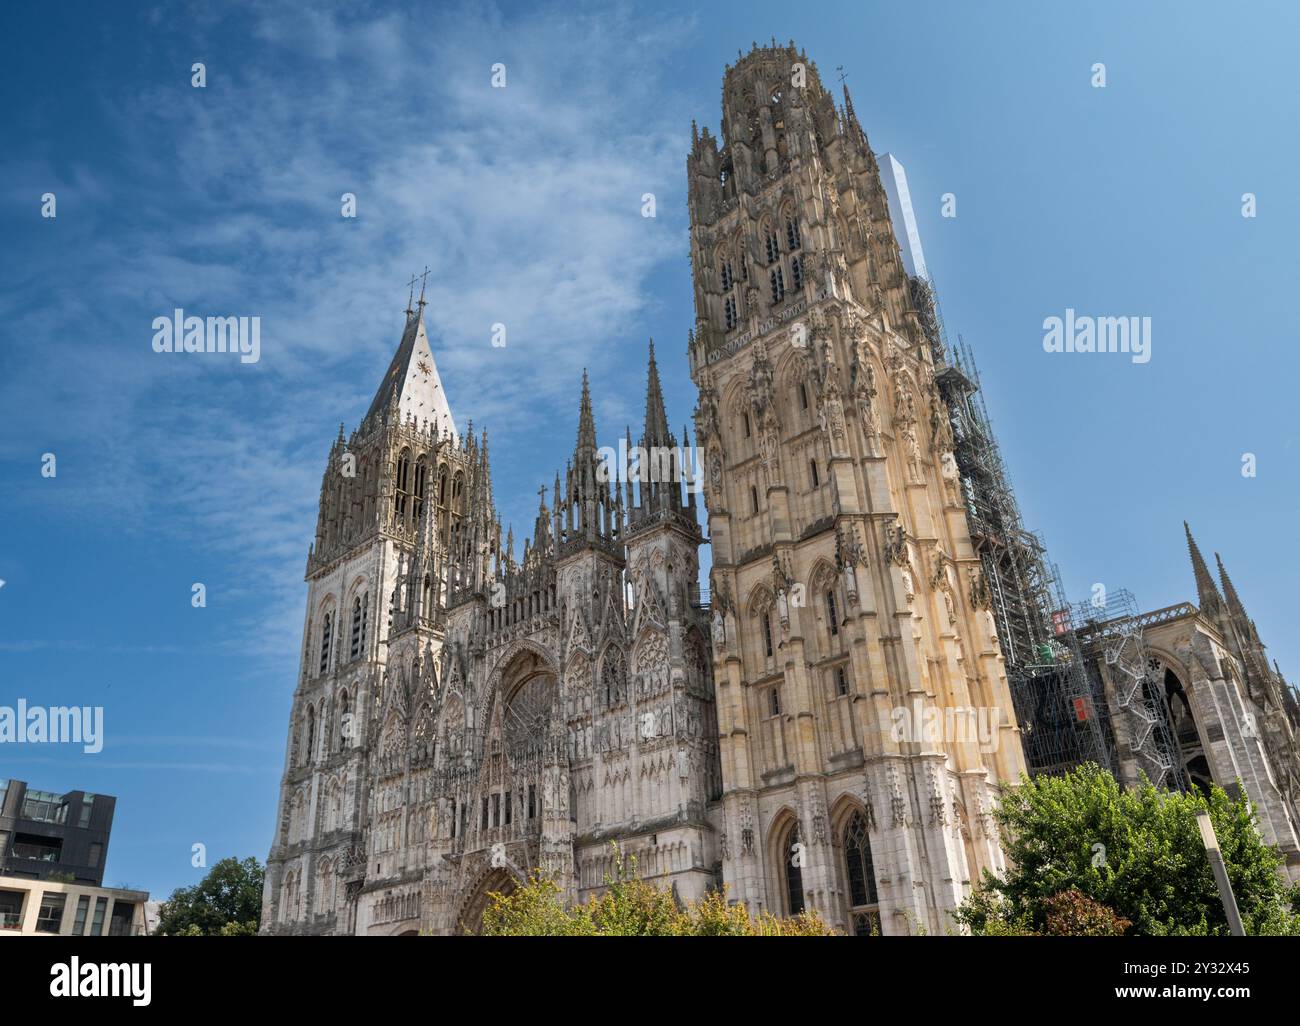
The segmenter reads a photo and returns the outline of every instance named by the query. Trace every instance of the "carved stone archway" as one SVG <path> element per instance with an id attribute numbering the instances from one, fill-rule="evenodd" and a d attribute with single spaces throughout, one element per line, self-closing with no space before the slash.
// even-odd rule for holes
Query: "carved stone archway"
<path id="1" fill-rule="evenodd" d="M 482 934 L 483 924 L 483 915 L 490 903 L 489 894 L 496 893 L 506 895 L 513 893 L 519 884 L 506 869 L 494 869 L 484 874 L 459 904 L 454 929 L 455 935 L 466 936 L 477 936 Z"/>

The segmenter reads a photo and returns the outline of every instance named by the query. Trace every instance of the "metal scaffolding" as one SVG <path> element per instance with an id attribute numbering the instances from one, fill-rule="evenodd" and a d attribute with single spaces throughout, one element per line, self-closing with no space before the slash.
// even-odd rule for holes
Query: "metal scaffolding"
<path id="1" fill-rule="evenodd" d="M 1123 774 L 1126 783 L 1134 783 L 1140 771 L 1158 787 L 1184 791 L 1189 786 L 1171 727 L 1166 702 L 1158 681 L 1152 679 L 1143 636 L 1144 620 L 1131 593 L 1124 589 L 1111 590 L 1103 600 L 1099 598 L 1074 606 L 1075 635 L 1086 657 L 1099 669 L 1104 666 L 1104 684 L 1109 687 L 1118 721 L 1116 731 L 1121 755 L 1132 756 L 1132 767 Z"/>
<path id="2" fill-rule="evenodd" d="M 937 386 L 947 408 L 972 543 L 983 567 L 1030 773 L 1059 773 L 1088 761 L 1115 771 L 1114 745 L 1102 680 L 1090 671 L 1076 636 L 1071 607 L 1065 599 L 1057 571 L 1047 559 L 1041 539 L 1025 529 L 980 390 L 980 382 L 971 351 L 960 338 L 956 347 L 948 342 L 933 282 L 914 276 L 911 291 L 921 328 L 930 346 Z"/>

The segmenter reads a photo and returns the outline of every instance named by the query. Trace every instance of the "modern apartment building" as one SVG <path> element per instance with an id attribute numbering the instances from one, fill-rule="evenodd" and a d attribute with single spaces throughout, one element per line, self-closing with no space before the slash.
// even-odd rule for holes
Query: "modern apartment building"
<path id="1" fill-rule="evenodd" d="M 0 780 L 0 936 L 47 934 L 78 935 L 145 935 L 144 907 L 149 897 L 147 892 L 101 886 L 115 806 L 114 797 L 74 790 L 62 794 L 32 789 L 23 780 Z"/>
<path id="2" fill-rule="evenodd" d="M 54 879 L 97 886 L 102 884 L 104 863 L 115 807 L 115 797 L 74 790 L 63 794 L 32 789 L 23 780 L 0 781 L 0 874 L 42 880 Z"/>

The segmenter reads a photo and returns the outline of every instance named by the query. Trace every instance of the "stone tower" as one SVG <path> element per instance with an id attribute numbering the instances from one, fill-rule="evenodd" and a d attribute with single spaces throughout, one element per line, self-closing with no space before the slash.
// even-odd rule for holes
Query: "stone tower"
<path id="1" fill-rule="evenodd" d="M 263 918 L 266 929 L 287 927 L 294 932 L 353 932 L 370 909 L 361 899 L 365 879 L 398 879 L 418 874 L 418 853 L 406 849 L 418 820 L 407 822 L 405 742 L 399 756 L 395 723 L 404 724 L 418 712 L 408 704 L 441 655 L 444 629 L 433 613 L 446 586 L 448 545 L 468 523 L 470 490 L 486 471 L 486 451 L 458 435 L 430 348 L 421 302 L 407 312 L 402 341 L 359 428 L 345 439 L 342 427 L 329 453 L 322 480 L 318 522 L 306 569 L 308 596 L 300 674 L 294 694 L 276 833 L 268 860 Z M 411 723 L 415 736 L 430 730 L 427 724 Z"/>
<path id="2" fill-rule="evenodd" d="M 713 561 L 711 587 L 713 658 L 723 783 L 719 828 L 723 875 L 735 900 L 782 915 L 811 907 L 848 932 L 941 932 L 981 871 L 1004 866 L 990 814 L 996 793 L 1024 770 L 1021 746 L 979 561 L 972 551 L 948 421 L 905 272 L 876 162 L 846 89 L 839 109 L 803 52 L 774 45 L 753 50 L 724 73 L 721 138 L 696 128 L 687 162 L 696 320 L 689 347 Z"/>
<path id="3" fill-rule="evenodd" d="M 318 527 L 307 565 L 308 607 L 300 675 L 294 695 L 276 833 L 268 860 L 261 927 L 266 933 L 390 935 L 478 931 L 490 893 L 509 891 L 535 869 L 553 877 L 569 900 L 583 900 L 604 886 L 619 850 L 634 857 L 639 874 L 687 899 L 699 899 L 717 880 L 718 842 L 708 806 L 721 790 L 707 617 L 700 604 L 698 547 L 702 542 L 683 452 L 669 429 L 652 347 L 643 434 L 632 474 L 619 481 L 613 449 L 598 447 L 589 383 L 583 378 L 575 450 L 547 508 L 544 487 L 533 531 L 517 559 L 513 530 L 503 531 L 494 507 L 487 433 L 458 435 L 430 350 L 420 305 L 408 312 L 401 343 L 366 417 L 347 440 L 340 428 L 323 477 Z"/>

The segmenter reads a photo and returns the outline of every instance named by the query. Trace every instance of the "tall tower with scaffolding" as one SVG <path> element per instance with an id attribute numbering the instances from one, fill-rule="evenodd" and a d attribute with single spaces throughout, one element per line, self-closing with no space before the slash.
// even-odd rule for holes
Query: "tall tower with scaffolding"
<path id="1" fill-rule="evenodd" d="M 944 401 L 954 443 L 955 473 L 959 476 L 972 541 L 981 562 L 986 596 L 995 623 L 1031 773 L 1060 773 L 1088 761 L 1115 769 L 1114 735 L 1100 677 L 1089 670 L 1075 627 L 1075 611 L 1066 598 L 1056 567 L 1048 560 L 1042 540 L 1026 528 L 984 403 L 972 350 L 959 336 L 956 346 L 948 340 L 935 287 L 927 269 L 904 167 L 893 154 L 880 157 L 893 219 L 898 226 L 914 307 L 931 351 L 937 386 Z"/>

